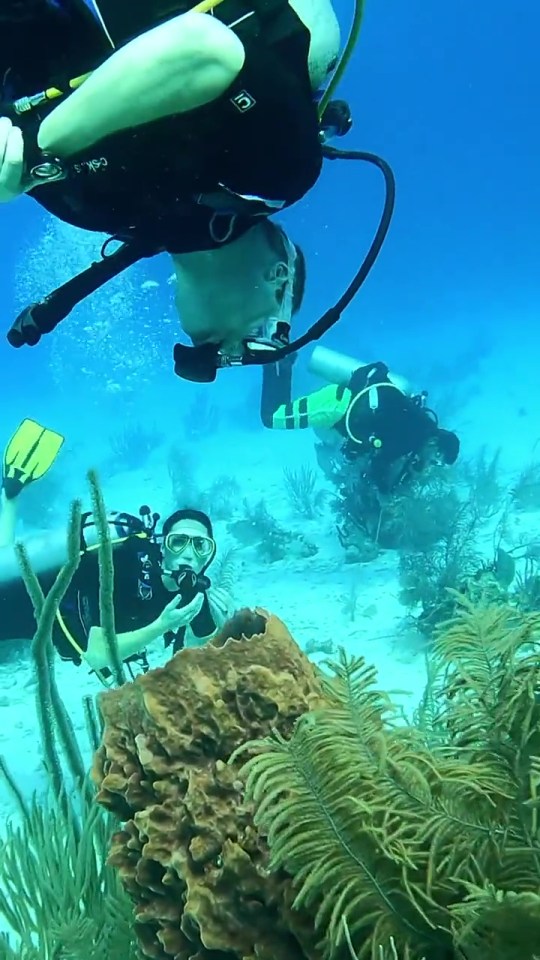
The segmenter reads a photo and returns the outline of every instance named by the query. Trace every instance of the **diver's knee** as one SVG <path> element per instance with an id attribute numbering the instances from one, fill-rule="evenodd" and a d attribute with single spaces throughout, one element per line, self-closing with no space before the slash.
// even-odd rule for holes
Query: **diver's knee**
<path id="1" fill-rule="evenodd" d="M 185 68 L 185 58 L 191 59 L 194 70 L 203 68 L 221 70 L 231 83 L 244 66 L 245 52 L 243 44 L 239 37 L 221 21 L 208 14 L 188 11 L 156 28 L 150 33 L 155 33 L 162 64 L 175 71 L 181 66 Z"/>

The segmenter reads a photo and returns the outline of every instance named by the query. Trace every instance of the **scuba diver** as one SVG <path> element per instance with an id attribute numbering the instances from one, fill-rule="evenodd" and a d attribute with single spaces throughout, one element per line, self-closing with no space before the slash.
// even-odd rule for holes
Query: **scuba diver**
<path id="1" fill-rule="evenodd" d="M 290 357 L 278 364 L 263 367 L 263 385 L 261 405 L 261 419 L 266 428 L 287 430 L 313 428 L 322 443 L 318 451 L 319 463 L 341 458 L 358 465 L 361 476 L 382 495 L 395 493 L 426 468 L 436 464 L 454 464 L 459 454 L 460 442 L 455 433 L 439 427 L 436 414 L 426 406 L 427 393 L 413 394 L 403 378 L 391 372 L 383 362 L 365 364 L 322 347 L 316 347 L 309 364 L 310 371 L 329 381 L 328 385 L 313 393 L 293 401 L 291 397 L 293 362 Z"/>
<path id="2" fill-rule="evenodd" d="M 126 513 L 112 513 L 109 518 L 114 560 L 114 595 L 115 619 L 120 658 L 128 664 L 137 663 L 143 671 L 148 667 L 144 650 L 159 637 L 175 652 L 185 646 L 198 646 L 210 641 L 233 612 L 231 598 L 225 591 L 212 585 L 207 573 L 217 551 L 210 517 L 198 510 L 178 510 L 163 522 L 160 534 L 155 533 L 159 515 L 142 506 L 139 518 Z M 28 639 L 34 635 L 36 627 L 32 607 L 11 549 L 15 536 L 16 502 L 28 485 L 43 476 L 52 467 L 64 438 L 31 420 L 25 420 L 18 428 L 4 451 L 0 522 L 0 639 Z M 99 602 L 99 571 L 96 530 L 91 512 L 82 517 L 80 564 L 58 611 L 53 636 L 53 643 L 60 656 L 77 664 L 86 663 L 102 679 L 108 675 L 109 655 L 100 625 Z M 50 588 L 65 557 L 65 536 L 64 532 L 60 538 L 48 534 L 25 541 L 29 556 L 44 591 Z"/>
<path id="3" fill-rule="evenodd" d="M 8 0 L 0 16 L 4 103 L 21 104 L 0 120 L 0 200 L 7 201 L 26 192 L 52 214 L 79 227 L 134 242 L 143 255 L 164 251 L 171 253 L 177 278 L 177 300 L 183 328 L 195 344 L 214 343 L 234 352 L 248 335 L 269 344 L 286 342 L 290 320 L 286 297 L 279 295 L 294 264 L 294 249 L 283 231 L 267 220 L 268 216 L 300 200 L 317 180 L 322 167 L 322 147 L 316 95 L 336 66 L 341 35 L 330 0 L 260 0 L 246 5 L 240 0 L 210 0 L 190 10 L 185 2 L 127 5 L 114 0 L 99 0 L 97 18 L 82 0 L 21 4 Z M 55 84 L 67 94 L 58 101 L 48 95 Z M 38 104 L 28 105 L 36 89 L 45 90 Z M 69 81 L 92 68 L 82 83 Z M 328 117 L 334 125 L 337 110 L 331 107 Z"/>
<path id="4" fill-rule="evenodd" d="M 188 380 L 211 382 L 222 367 L 273 362 L 319 337 L 337 322 L 369 273 L 386 236 L 394 205 L 395 183 L 386 161 L 366 152 L 337 150 L 327 142 L 350 131 L 352 120 L 347 103 L 331 98 L 351 56 L 360 31 L 364 0 L 356 0 L 351 32 L 340 58 L 340 29 L 330 0 L 205 0 L 189 9 L 186 0 L 131 4 L 123 0 L 95 0 L 91 11 L 84 1 L 6 0 L 0 12 L 0 59 L 4 84 L 0 124 L 0 202 L 27 193 L 55 217 L 82 228 L 110 234 L 97 262 L 21 313 L 7 334 L 11 346 L 35 345 L 61 322 L 75 305 L 135 262 L 166 250 L 173 258 L 180 323 L 193 344 L 177 343 L 174 349 L 175 373 Z M 324 159 L 362 160 L 377 166 L 385 178 L 386 198 L 380 224 L 366 258 L 342 298 L 291 345 L 291 293 L 299 250 L 269 218 L 302 198 L 318 180 Z M 110 239 L 122 245 L 110 253 Z"/>

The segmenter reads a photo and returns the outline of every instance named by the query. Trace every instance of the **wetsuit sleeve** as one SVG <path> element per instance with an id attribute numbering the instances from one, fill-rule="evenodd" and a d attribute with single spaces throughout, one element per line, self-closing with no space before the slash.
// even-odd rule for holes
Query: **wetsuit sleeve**
<path id="1" fill-rule="evenodd" d="M 218 626 L 214 618 L 210 605 L 208 595 L 206 592 L 201 609 L 190 625 L 192 631 L 194 636 L 197 640 L 203 640 L 209 638 L 215 634 Z"/>
<path id="2" fill-rule="evenodd" d="M 275 365 L 263 366 L 263 383 L 261 405 L 261 417 L 263 425 L 271 429 L 283 429 L 330 428 L 336 425 L 346 413 L 351 397 L 350 391 L 346 388 L 331 384 L 314 393 L 291 401 L 292 365 Z"/>

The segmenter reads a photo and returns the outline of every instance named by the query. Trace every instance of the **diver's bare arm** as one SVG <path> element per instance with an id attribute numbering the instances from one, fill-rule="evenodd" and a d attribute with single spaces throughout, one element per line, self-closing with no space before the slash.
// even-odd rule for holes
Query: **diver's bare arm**
<path id="1" fill-rule="evenodd" d="M 131 41 L 117 51 L 91 75 L 89 79 L 45 118 L 39 130 L 38 143 L 41 149 L 62 157 L 68 157 L 91 146 L 108 135 L 171 115 L 188 111 L 212 101 L 221 95 L 233 81 L 243 67 L 245 56 L 243 44 L 233 31 L 211 15 L 190 11 L 162 24 Z"/>
<path id="2" fill-rule="evenodd" d="M 163 635 L 164 631 L 159 619 L 146 626 L 132 631 L 117 635 L 118 649 L 121 661 L 142 652 L 147 646 Z M 109 648 L 106 642 L 102 628 L 98 626 L 93 626 L 90 631 L 88 644 L 85 659 L 93 669 L 101 669 L 111 666 Z"/>

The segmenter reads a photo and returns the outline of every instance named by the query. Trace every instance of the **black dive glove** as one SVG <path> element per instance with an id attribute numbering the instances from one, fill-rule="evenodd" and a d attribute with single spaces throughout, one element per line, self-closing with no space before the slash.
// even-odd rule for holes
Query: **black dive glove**
<path id="1" fill-rule="evenodd" d="M 202 593 L 204 597 L 201 609 L 189 624 L 194 636 L 201 639 L 211 636 L 216 631 L 216 625 L 210 609 L 207 592 L 211 585 L 210 579 L 205 575 L 195 573 L 189 566 L 184 566 L 173 572 L 177 584 L 182 608 L 191 603 L 198 593 Z M 184 646 L 186 627 L 182 627 L 179 631 L 168 631 L 164 636 L 165 649 L 173 643 L 175 653 Z"/>

